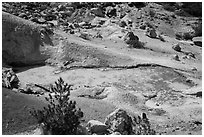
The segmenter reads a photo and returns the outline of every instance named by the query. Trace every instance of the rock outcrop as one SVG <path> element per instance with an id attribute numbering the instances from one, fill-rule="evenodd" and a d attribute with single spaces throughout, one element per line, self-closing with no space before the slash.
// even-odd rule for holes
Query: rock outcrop
<path id="1" fill-rule="evenodd" d="M 12 65 L 27 65 L 38 64 L 43 63 L 46 58 L 46 56 L 42 54 L 42 47 L 44 44 L 53 45 L 51 40 L 45 28 L 42 27 L 32 22 L 18 17 L 5 12 L 2 12 L 2 59 L 5 64 Z"/>

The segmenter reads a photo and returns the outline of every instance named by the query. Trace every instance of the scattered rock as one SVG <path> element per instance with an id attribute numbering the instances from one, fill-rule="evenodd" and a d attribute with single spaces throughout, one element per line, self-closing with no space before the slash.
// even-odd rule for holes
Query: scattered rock
<path id="1" fill-rule="evenodd" d="M 106 125 L 99 121 L 95 120 L 90 120 L 87 124 L 87 126 L 86 126 L 89 132 L 98 134 L 102 134 L 107 132 L 107 125 Z"/>
<path id="2" fill-rule="evenodd" d="M 180 52 L 181 52 L 181 48 L 178 43 L 176 44 L 172 47 L 175 51 Z"/>

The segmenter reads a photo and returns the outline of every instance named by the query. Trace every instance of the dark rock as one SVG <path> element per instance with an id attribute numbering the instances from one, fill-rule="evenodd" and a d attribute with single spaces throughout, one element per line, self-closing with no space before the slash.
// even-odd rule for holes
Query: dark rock
<path id="1" fill-rule="evenodd" d="M 192 39 L 195 45 L 202 47 L 202 37 L 195 37 Z"/>
<path id="2" fill-rule="evenodd" d="M 180 48 L 179 44 L 176 44 L 171 48 L 178 52 L 181 52 L 181 46 Z"/>
<path id="3" fill-rule="evenodd" d="M 138 36 L 134 35 L 135 34 L 131 31 L 129 32 L 125 35 L 123 39 L 124 39 L 125 43 L 133 47 L 137 47 L 137 45 L 139 49 L 140 48 L 138 44 L 139 40 Z"/>
<path id="4" fill-rule="evenodd" d="M 147 28 L 146 35 L 151 38 L 157 38 L 156 30 L 152 28 Z"/>

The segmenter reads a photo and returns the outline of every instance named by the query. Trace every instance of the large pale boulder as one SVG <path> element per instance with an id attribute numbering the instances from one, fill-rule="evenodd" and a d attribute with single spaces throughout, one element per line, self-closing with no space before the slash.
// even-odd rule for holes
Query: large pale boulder
<path id="1" fill-rule="evenodd" d="M 106 125 L 99 121 L 95 120 L 90 120 L 87 124 L 88 131 L 92 133 L 101 134 L 105 133 L 106 131 L 107 133 L 107 125 Z"/>
<path id="2" fill-rule="evenodd" d="M 49 45 L 53 45 L 53 44 L 45 28 L 36 24 L 32 22 L 18 17 L 5 12 L 2 12 L 2 59 L 3 63 L 11 65 L 30 65 L 35 64 L 44 63 L 44 60 L 48 57 L 43 53 L 44 49 L 43 45 L 45 44 Z"/>

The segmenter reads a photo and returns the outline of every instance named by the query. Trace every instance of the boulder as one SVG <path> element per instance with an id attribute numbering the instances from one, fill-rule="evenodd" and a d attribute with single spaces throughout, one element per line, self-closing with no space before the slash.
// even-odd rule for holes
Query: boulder
<path id="1" fill-rule="evenodd" d="M 192 39 L 194 44 L 198 46 L 202 47 L 202 37 L 195 37 Z"/>
<path id="2" fill-rule="evenodd" d="M 180 61 L 179 57 L 176 53 L 175 55 L 173 55 L 172 59 L 177 60 L 175 61 Z"/>
<path id="3" fill-rule="evenodd" d="M 87 124 L 87 126 L 86 126 L 89 132 L 93 133 L 100 134 L 106 133 L 108 128 L 107 125 L 106 125 L 103 123 L 99 121 L 95 120 L 90 120 Z"/>
<path id="4" fill-rule="evenodd" d="M 130 45 L 130 47 L 141 48 L 140 43 L 139 45 L 139 40 L 138 36 L 134 35 L 135 34 L 131 31 L 129 32 L 127 32 L 123 39 L 124 40 L 126 44 Z"/>
<path id="5" fill-rule="evenodd" d="M 157 37 L 156 30 L 152 28 L 147 28 L 146 35 L 151 38 L 156 38 Z"/>
<path id="6" fill-rule="evenodd" d="M 92 14 L 93 13 L 95 16 L 104 17 L 105 16 L 101 8 L 97 7 L 99 8 L 93 8 L 90 10 Z"/>
<path id="7" fill-rule="evenodd" d="M 178 43 L 176 44 L 171 48 L 178 52 L 181 52 L 181 48 Z"/>
<path id="8" fill-rule="evenodd" d="M 125 110 L 121 109 L 116 109 L 116 110 L 107 116 L 104 123 L 105 123 L 112 132 L 119 132 L 119 133 L 124 135 L 125 134 L 131 134 L 132 132 L 132 120 L 130 116 L 129 116 Z"/>
<path id="9" fill-rule="evenodd" d="M 47 58 L 47 57 L 42 51 L 46 48 L 42 47 L 46 44 L 49 45 L 53 45 L 53 44 L 45 28 L 32 22 L 18 17 L 5 12 L 2 12 L 2 60 L 5 64 L 12 65 L 19 65 L 17 66 L 23 65 L 44 64 L 44 62 Z"/>
<path id="10" fill-rule="evenodd" d="M 3 68 L 2 71 L 2 87 L 9 88 L 9 89 L 18 88 L 19 86 L 20 81 L 19 80 L 17 76 L 13 71 L 11 68 Z"/>

